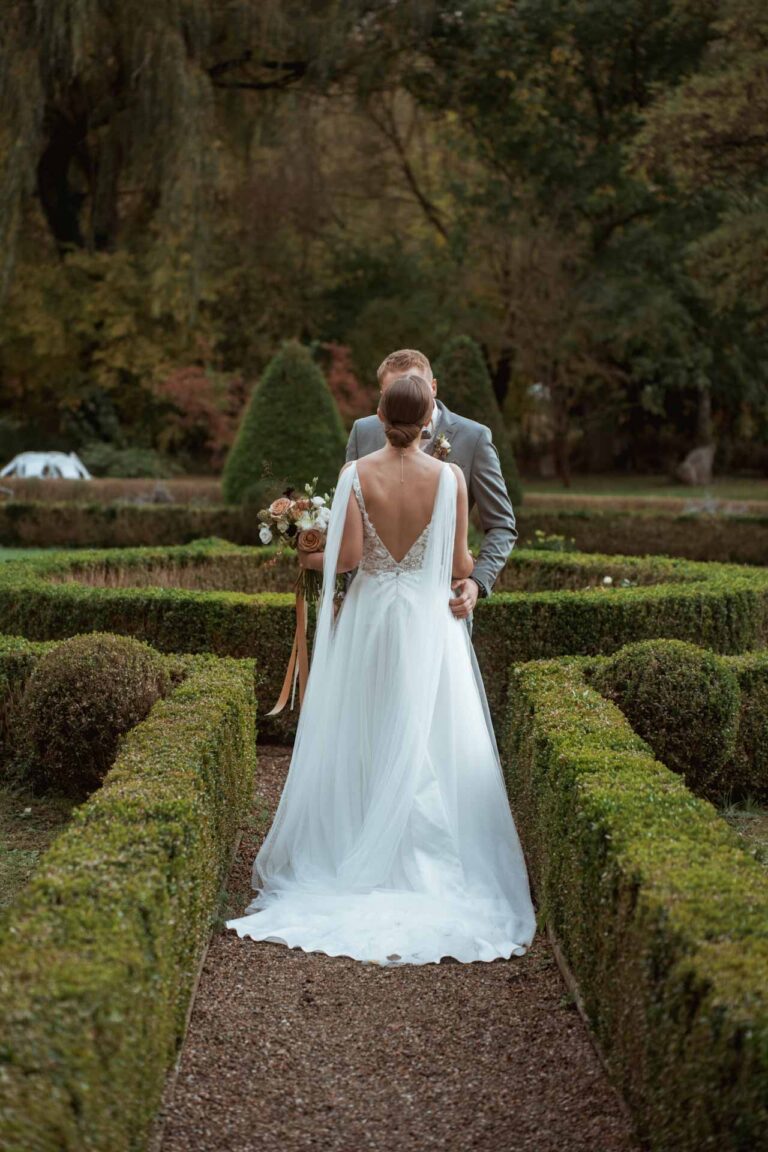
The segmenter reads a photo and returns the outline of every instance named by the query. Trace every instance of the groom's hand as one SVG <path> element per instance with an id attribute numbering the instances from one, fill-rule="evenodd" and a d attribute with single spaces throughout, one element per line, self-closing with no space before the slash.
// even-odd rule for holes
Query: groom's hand
<path id="1" fill-rule="evenodd" d="M 457 619 L 464 619 L 471 615 L 475 607 L 479 593 L 479 585 L 469 576 L 453 584 L 454 597 L 449 602 L 452 613 Z"/>

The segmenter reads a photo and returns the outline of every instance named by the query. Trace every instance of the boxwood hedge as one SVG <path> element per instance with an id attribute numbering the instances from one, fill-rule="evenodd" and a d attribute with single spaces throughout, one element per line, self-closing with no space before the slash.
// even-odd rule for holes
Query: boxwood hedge
<path id="1" fill-rule="evenodd" d="M 201 538 L 217 536 L 239 545 L 257 545 L 259 525 L 253 507 L 218 504 L 207 505 L 138 503 L 130 500 L 52 501 L 15 498 L 0 502 L 0 547 L 109 548 L 182 545 Z M 768 516 L 753 515 L 709 515 L 672 512 L 591 508 L 549 508 L 528 504 L 516 509 L 520 548 L 536 542 L 536 532 L 574 539 L 576 548 L 588 552 L 634 555 L 658 554 L 700 561 L 753 564 L 764 564 L 768 558 Z"/>
<path id="2" fill-rule="evenodd" d="M 141 1148 L 183 1033 L 194 980 L 207 942 L 240 822 L 250 800 L 255 751 L 253 669 L 251 662 L 204 658 L 184 659 L 187 676 L 127 737 L 102 787 L 75 812 L 70 823 L 43 857 L 33 878 L 0 921 L 0 1124 L 3 1148 L 13 1152 L 41 1152 Z M 20 659 L 35 653 L 19 645 Z"/>
<path id="3" fill-rule="evenodd" d="M 576 548 L 586 552 L 615 553 L 630 555 L 661 554 L 694 560 L 763 565 L 768 561 L 768 516 L 754 514 L 714 515 L 698 512 L 676 512 L 660 510 L 634 510 L 590 507 L 549 509 L 541 506 L 526 506 L 519 514 L 520 545 L 533 544 L 536 531 L 549 535 L 560 535 L 573 540 Z"/>
<path id="4" fill-rule="evenodd" d="M 214 543 L 175 548 L 55 553 L 0 565 L 0 629 L 39 639 L 59 638 L 92 629 L 137 635 L 165 652 L 203 652 L 256 658 L 258 695 L 263 702 L 276 700 L 290 651 L 294 627 L 293 596 L 259 589 L 289 586 L 296 573 L 291 559 L 274 563 L 274 554 L 267 550 Z M 497 586 L 501 590 L 476 608 L 473 637 L 494 715 L 499 716 L 506 696 L 508 667 L 513 662 L 563 654 L 607 654 L 629 641 L 662 636 L 694 641 L 720 652 L 740 652 L 764 646 L 768 632 L 768 573 L 759 569 L 654 558 L 617 557 L 515 550 Z M 296 721 L 294 712 L 262 725 L 267 738 L 291 736 Z"/>
<path id="5" fill-rule="evenodd" d="M 633 727 L 667 766 L 683 775 L 693 792 L 719 802 L 750 797 L 756 801 L 768 799 L 768 651 L 726 657 L 689 643 L 663 638 L 625 645 L 611 656 L 592 659 L 585 669 L 591 684 L 618 705 Z"/>
<path id="6" fill-rule="evenodd" d="M 746 1152 L 768 1146 L 768 875 L 710 803 L 693 795 L 678 776 L 658 761 L 615 706 L 587 685 L 583 659 L 573 657 L 554 661 L 537 661 L 515 668 L 502 744 L 507 779 L 540 911 L 550 925 L 577 982 L 580 998 L 616 1083 L 635 1116 L 640 1137 L 657 1152 L 697 1152 L 704 1147 Z"/>

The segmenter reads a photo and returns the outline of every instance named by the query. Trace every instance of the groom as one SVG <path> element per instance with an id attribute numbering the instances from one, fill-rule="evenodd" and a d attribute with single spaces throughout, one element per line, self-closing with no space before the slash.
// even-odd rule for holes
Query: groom
<path id="1" fill-rule="evenodd" d="M 452 413 L 440 399 L 434 399 L 431 423 L 422 434 L 422 446 L 424 450 L 458 465 L 463 471 L 467 484 L 470 511 L 476 503 L 484 538 L 471 576 L 452 585 L 457 596 L 449 602 L 454 616 L 463 620 L 472 616 L 478 597 L 489 597 L 495 581 L 504 566 L 518 536 L 514 514 L 489 428 L 475 421 Z M 377 374 L 381 392 L 398 376 L 413 372 L 431 382 L 432 394 L 436 396 L 437 387 L 428 358 L 418 351 L 406 349 L 390 353 L 380 365 Z M 376 414 L 355 421 L 348 439 L 346 461 L 360 458 L 383 447 L 386 441 L 382 423 Z"/>

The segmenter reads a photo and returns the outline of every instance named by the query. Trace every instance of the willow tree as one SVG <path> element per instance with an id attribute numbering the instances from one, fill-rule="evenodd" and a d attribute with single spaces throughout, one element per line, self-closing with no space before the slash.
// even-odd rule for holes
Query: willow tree
<path id="1" fill-rule="evenodd" d="M 239 94 L 279 92 L 312 74 L 316 82 L 328 82 L 330 76 L 318 53 L 317 43 L 330 53 L 338 38 L 318 36 L 319 26 L 329 24 L 341 35 L 355 12 L 333 19 L 337 4 L 322 4 L 307 12 L 305 4 L 235 0 L 224 7 L 211 0 L 119 0 L 10 0 L 4 7 L 4 25 L 0 45 L 0 239 L 2 287 L 7 285 L 12 267 L 14 245 L 25 209 L 35 197 L 59 252 L 80 248 L 107 251 L 125 243 L 128 232 L 134 244 L 156 255 L 150 286 L 166 293 L 176 284 L 191 302 L 199 298 L 215 190 L 215 158 L 222 148 L 231 99 Z"/>

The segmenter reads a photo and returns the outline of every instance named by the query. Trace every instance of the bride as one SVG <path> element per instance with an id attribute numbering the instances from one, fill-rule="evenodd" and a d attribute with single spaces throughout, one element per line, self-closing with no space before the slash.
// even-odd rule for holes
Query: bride
<path id="1" fill-rule="evenodd" d="M 525 861 L 508 802 L 484 689 L 467 629 L 450 611 L 451 580 L 466 577 L 473 568 L 467 545 L 467 485 L 459 468 L 420 451 L 420 433 L 429 421 L 434 398 L 423 378 L 408 374 L 393 381 L 381 397 L 378 414 L 386 429 L 387 446 L 342 469 L 333 501 L 325 551 L 305 556 L 303 562 L 324 572 L 312 661 L 288 776 L 272 827 L 253 864 L 253 887 L 259 892 L 242 917 L 225 922 L 241 936 L 381 964 L 427 964 L 448 956 L 465 963 L 526 954 L 537 929 Z M 335 575 L 358 567 L 337 617 L 333 611 Z"/>

